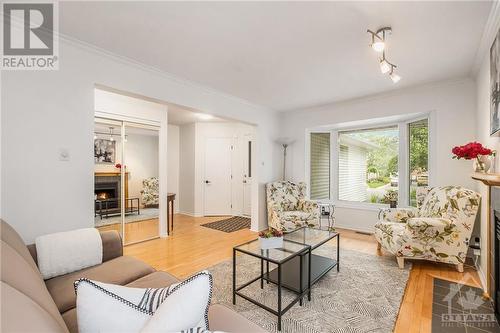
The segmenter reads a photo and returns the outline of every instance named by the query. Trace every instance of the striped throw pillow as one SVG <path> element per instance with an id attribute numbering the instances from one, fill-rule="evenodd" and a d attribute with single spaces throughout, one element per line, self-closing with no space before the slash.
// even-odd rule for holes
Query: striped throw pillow
<path id="1" fill-rule="evenodd" d="M 163 288 L 133 288 L 103 283 L 86 279 L 80 279 L 75 282 L 75 290 L 77 297 L 77 317 L 79 333 L 102 332 L 168 332 L 195 333 L 208 332 L 208 310 L 211 299 L 213 284 L 211 273 L 204 271 L 194 275 L 179 283 Z"/>

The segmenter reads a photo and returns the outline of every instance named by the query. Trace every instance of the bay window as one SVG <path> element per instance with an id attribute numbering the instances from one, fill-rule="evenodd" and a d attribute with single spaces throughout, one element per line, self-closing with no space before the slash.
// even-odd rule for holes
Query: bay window
<path id="1" fill-rule="evenodd" d="M 398 161 L 399 131 L 397 126 L 381 128 L 338 131 L 339 144 L 338 165 L 338 200 L 373 203 L 387 203 L 386 198 L 389 192 L 398 190 Z"/>
<path id="2" fill-rule="evenodd" d="M 392 202 L 400 206 L 416 206 L 416 196 L 417 186 L 429 186 L 429 115 L 424 115 L 394 122 L 380 121 L 378 127 L 375 121 L 367 121 L 367 126 L 348 127 L 341 124 L 335 125 L 329 130 L 314 131 L 309 132 L 307 179 L 309 179 L 310 197 L 314 200 L 331 200 L 340 206 L 344 204 L 350 207 L 378 207 Z"/>

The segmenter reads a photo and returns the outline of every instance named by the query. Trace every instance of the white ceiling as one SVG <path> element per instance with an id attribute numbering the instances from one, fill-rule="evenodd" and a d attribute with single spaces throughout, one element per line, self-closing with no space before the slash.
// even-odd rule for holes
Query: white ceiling
<path id="1" fill-rule="evenodd" d="M 483 30 L 491 7 L 491 2 L 435 2 L 431 1 L 405 2 L 370 2 L 114 2 L 60 2 L 60 32 L 104 49 L 158 68 L 172 74 L 276 110 L 285 110 L 343 100 L 433 81 L 470 75 Z M 388 41 L 387 59 L 396 64 L 402 79 L 397 85 L 379 71 L 376 54 L 368 47 L 369 39 L 366 29 L 375 29 L 385 25 L 392 26 L 393 32 Z"/>

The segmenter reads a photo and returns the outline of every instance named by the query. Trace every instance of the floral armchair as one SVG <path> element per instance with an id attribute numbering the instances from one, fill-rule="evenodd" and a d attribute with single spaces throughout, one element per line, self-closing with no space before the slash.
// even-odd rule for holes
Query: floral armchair
<path id="1" fill-rule="evenodd" d="M 289 181 L 279 181 L 267 184 L 267 198 L 268 220 L 269 227 L 286 232 L 289 232 L 303 226 L 317 226 L 319 222 L 319 208 L 316 202 L 305 199 L 306 183 L 300 183 L 296 184 Z"/>
<path id="2" fill-rule="evenodd" d="M 473 191 L 457 186 L 447 186 L 445 187 L 435 187 L 417 195 L 417 202 L 418 208 L 402 208 L 382 210 L 379 215 L 379 221 L 375 226 L 375 237 L 381 247 L 395 255 L 397 259 L 399 267 L 404 268 L 404 258 L 421 259 L 453 264 L 457 265 L 458 272 L 463 272 L 463 264 L 465 260 L 469 241 L 480 202 L 480 195 Z"/>
<path id="3" fill-rule="evenodd" d="M 143 190 L 141 191 L 142 197 L 142 202 L 145 207 L 158 207 L 159 203 L 159 182 L 157 177 L 151 177 L 149 178 L 143 179 L 142 183 L 143 185 Z"/>

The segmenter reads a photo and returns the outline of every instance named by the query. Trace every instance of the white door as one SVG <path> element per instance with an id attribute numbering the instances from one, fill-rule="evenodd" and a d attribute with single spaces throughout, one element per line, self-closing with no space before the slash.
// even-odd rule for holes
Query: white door
<path id="1" fill-rule="evenodd" d="M 231 215 L 231 138 L 207 138 L 205 142 L 205 164 L 204 195 L 204 215 L 208 216 L 215 215 Z"/>
<path id="2" fill-rule="evenodd" d="M 243 148 L 244 154 L 244 158 L 245 166 L 244 164 L 243 185 L 243 215 L 250 216 L 251 214 L 251 191 L 252 185 L 251 187 L 252 181 L 252 147 L 253 143 L 250 137 L 246 137 L 244 143 Z"/>

